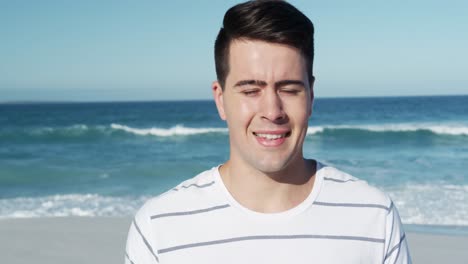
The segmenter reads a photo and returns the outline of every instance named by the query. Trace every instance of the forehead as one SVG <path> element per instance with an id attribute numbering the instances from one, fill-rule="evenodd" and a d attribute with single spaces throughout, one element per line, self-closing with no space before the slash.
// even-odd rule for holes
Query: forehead
<path id="1" fill-rule="evenodd" d="M 250 79 L 255 79 L 267 81 L 276 81 L 282 79 L 295 79 L 304 80 L 307 75 L 305 59 L 298 49 L 286 45 L 254 40 L 235 40 L 230 44 L 229 61 L 229 73 L 226 81 L 245 78 Z"/>

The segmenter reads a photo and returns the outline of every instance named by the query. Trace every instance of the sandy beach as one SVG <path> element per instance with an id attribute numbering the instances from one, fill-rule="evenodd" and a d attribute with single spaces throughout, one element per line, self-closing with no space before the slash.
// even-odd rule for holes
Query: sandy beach
<path id="1" fill-rule="evenodd" d="M 2 254 L 2 263 L 16 264 L 25 263 L 47 264 L 64 263 L 72 264 L 77 263 L 97 264 L 108 263 L 123 263 L 124 250 L 127 231 L 131 220 L 130 218 L 106 217 L 89 218 L 85 217 L 57 217 L 55 218 L 0 219 L 0 246 Z M 448 263 L 455 264 L 467 263 L 468 257 L 468 236 L 455 236 L 433 235 L 411 232 L 407 234 L 414 264 Z"/>

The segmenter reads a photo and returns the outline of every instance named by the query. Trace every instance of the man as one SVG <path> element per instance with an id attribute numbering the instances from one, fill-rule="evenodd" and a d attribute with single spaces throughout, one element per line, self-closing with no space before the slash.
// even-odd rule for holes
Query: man
<path id="1" fill-rule="evenodd" d="M 309 19 L 289 3 L 279 1 L 251 1 L 232 7 L 226 14 L 215 44 L 215 60 L 218 80 L 212 84 L 214 98 L 220 117 L 226 121 L 229 130 L 230 156 L 228 161 L 180 184 L 175 188 L 149 201 L 138 211 L 130 228 L 126 251 L 126 263 L 331 263 L 411 263 L 405 237 L 396 208 L 385 194 L 361 181 L 334 168 L 304 158 L 302 148 L 312 110 L 314 78 L 312 74 L 313 56 L 313 26 Z"/>

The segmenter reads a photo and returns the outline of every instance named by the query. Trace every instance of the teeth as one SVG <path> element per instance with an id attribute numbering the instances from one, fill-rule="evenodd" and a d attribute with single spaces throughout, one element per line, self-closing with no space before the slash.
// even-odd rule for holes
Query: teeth
<path id="1" fill-rule="evenodd" d="M 256 136 L 268 139 L 269 140 L 273 140 L 281 138 L 286 136 L 286 134 L 255 134 Z"/>

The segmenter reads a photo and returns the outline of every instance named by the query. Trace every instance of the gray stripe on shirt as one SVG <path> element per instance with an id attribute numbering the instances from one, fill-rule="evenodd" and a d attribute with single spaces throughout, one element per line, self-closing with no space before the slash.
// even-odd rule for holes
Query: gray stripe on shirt
<path id="1" fill-rule="evenodd" d="M 345 180 L 337 179 L 326 177 L 325 177 L 322 179 L 329 181 L 337 182 L 341 183 L 350 182 L 355 182 L 360 180 L 357 179 L 349 179 Z"/>
<path id="2" fill-rule="evenodd" d="M 388 213 L 389 215 L 392 210 L 394 206 L 394 204 L 392 200 L 391 203 L 388 209 Z"/>
<path id="3" fill-rule="evenodd" d="M 127 253 L 128 252 L 125 252 L 125 256 L 129 261 L 131 264 L 134 264 L 134 262 L 132 261 Z"/>
<path id="4" fill-rule="evenodd" d="M 383 205 L 375 204 L 369 204 L 351 203 L 337 203 L 323 202 L 315 201 L 313 204 L 321 206 L 328 206 L 345 207 L 349 207 L 368 208 L 378 208 L 383 209 L 387 211 L 389 210 L 389 207 Z"/>
<path id="5" fill-rule="evenodd" d="M 384 263 L 385 261 L 396 249 L 400 248 L 402 243 L 404 240 L 406 236 L 404 233 L 403 235 L 400 239 L 399 243 L 392 248 L 386 255 L 384 259 Z"/>
<path id="6" fill-rule="evenodd" d="M 190 211 L 175 212 L 169 213 L 160 214 L 151 216 L 150 218 L 153 220 L 154 219 L 166 217 L 177 216 L 190 215 L 202 213 L 226 208 L 231 206 L 229 204 L 225 204 L 223 205 L 215 206 L 213 207 L 196 210 Z"/>
<path id="7" fill-rule="evenodd" d="M 154 257 L 157 262 L 159 263 L 159 259 L 158 258 L 154 252 L 151 246 L 142 233 L 140 229 L 135 220 L 134 219 L 133 223 L 136 229 L 140 235 L 148 249 Z"/>
<path id="8" fill-rule="evenodd" d="M 212 181 L 212 182 L 204 184 L 199 185 L 194 183 L 195 184 L 191 184 L 187 186 L 182 186 L 179 188 L 175 188 L 172 190 L 176 191 L 181 190 L 179 189 L 185 188 L 185 189 L 193 186 L 199 188 L 203 188 L 208 187 L 214 184 L 215 182 L 216 181 Z"/>
<path id="9" fill-rule="evenodd" d="M 379 243 L 384 243 L 384 239 L 372 238 L 367 237 L 347 236 L 325 235 L 306 235 L 268 235 L 250 236 L 240 237 L 210 241 L 188 244 L 171 247 L 158 250 L 158 254 L 162 254 L 178 250 L 197 247 L 208 246 L 212 245 L 229 243 L 242 241 L 255 240 L 273 240 L 296 239 L 324 239 L 347 240 L 351 240 L 368 242 Z"/>

